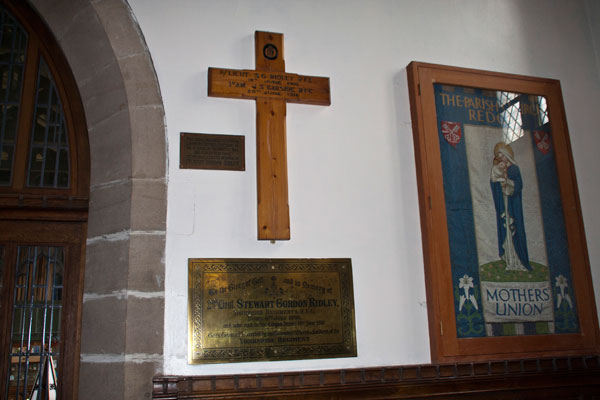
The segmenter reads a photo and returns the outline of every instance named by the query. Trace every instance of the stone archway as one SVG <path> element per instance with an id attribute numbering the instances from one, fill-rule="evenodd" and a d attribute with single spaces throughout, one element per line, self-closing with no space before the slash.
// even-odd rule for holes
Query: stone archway
<path id="1" fill-rule="evenodd" d="M 152 376 L 161 371 L 163 363 L 164 301 L 164 260 L 166 217 L 166 139 L 163 105 L 156 76 L 146 44 L 126 0 L 29 0 L 57 39 L 70 65 L 79 88 L 86 116 L 89 135 L 91 164 L 91 185 L 81 346 L 80 399 L 136 399 L 151 396 Z"/>

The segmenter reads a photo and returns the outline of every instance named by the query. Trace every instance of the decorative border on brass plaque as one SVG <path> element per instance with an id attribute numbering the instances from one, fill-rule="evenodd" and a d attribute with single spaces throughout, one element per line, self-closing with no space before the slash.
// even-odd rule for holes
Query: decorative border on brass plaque
<path id="1" fill-rule="evenodd" d="M 245 137 L 242 135 L 232 135 L 193 133 L 180 132 L 180 169 L 199 169 L 224 170 L 245 171 Z"/>
<path id="2" fill-rule="evenodd" d="M 351 259 L 188 259 L 188 334 L 188 360 L 191 364 L 322 358 L 355 357 L 357 352 Z"/>

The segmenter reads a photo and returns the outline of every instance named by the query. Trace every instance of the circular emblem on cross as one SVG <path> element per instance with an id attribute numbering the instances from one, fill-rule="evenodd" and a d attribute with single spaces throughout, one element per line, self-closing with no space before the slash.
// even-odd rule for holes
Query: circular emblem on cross
<path id="1" fill-rule="evenodd" d="M 278 55 L 278 51 L 277 47 L 270 43 L 266 44 L 263 48 L 263 53 L 264 57 L 270 60 L 272 60 L 276 59 Z"/>

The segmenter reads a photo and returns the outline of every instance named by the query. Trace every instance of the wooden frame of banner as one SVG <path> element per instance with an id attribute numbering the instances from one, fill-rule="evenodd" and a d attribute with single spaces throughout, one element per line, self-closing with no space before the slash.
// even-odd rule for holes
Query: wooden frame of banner
<path id="1" fill-rule="evenodd" d="M 600 352 L 600 336 L 588 255 L 573 160 L 559 81 L 415 62 L 411 62 L 407 67 L 409 92 L 414 140 L 424 258 L 431 351 L 432 361 L 441 363 L 473 360 L 507 359 L 588 354 Z M 576 334 L 556 334 L 458 338 L 457 332 L 452 277 L 450 267 L 450 253 L 440 153 L 434 92 L 434 83 L 545 96 L 552 127 L 552 143 L 554 150 L 571 264 L 572 282 L 575 292 L 580 331 Z"/>

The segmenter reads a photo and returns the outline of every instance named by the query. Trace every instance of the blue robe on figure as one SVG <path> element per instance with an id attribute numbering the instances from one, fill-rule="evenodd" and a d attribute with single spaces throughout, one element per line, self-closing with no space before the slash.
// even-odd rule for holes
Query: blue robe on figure
<path id="1" fill-rule="evenodd" d="M 513 242 L 515 251 L 522 265 L 529 270 L 533 270 L 529 262 L 522 204 L 522 193 L 523 183 L 518 165 L 512 164 L 507 169 L 507 177 L 514 182 L 514 189 L 512 195 L 507 196 L 508 213 L 511 219 L 510 228 L 513 233 Z M 502 260 L 505 251 L 503 246 L 507 233 L 505 221 L 505 205 L 501 182 L 491 182 L 491 188 L 496 210 L 497 227 L 499 255 Z"/>

